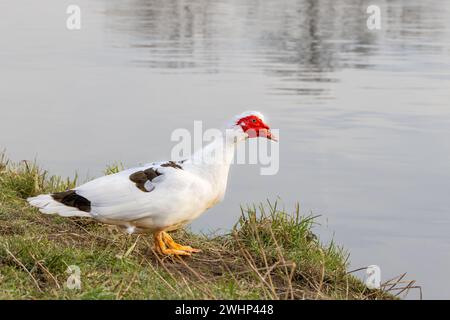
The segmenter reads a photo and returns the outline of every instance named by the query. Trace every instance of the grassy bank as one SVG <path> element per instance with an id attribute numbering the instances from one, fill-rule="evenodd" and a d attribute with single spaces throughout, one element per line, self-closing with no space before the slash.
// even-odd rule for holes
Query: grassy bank
<path id="1" fill-rule="evenodd" d="M 53 215 L 44 215 L 27 205 L 25 199 L 33 195 L 64 190 L 73 187 L 77 182 L 50 176 L 29 163 L 11 164 L 4 156 L 0 160 L 0 299 L 193 299 L 390 299 L 394 297 L 384 291 L 367 289 L 363 283 L 347 272 L 347 254 L 334 244 L 322 244 L 312 232 L 314 218 L 300 216 L 297 208 L 293 214 L 287 214 L 270 204 L 244 209 L 240 220 L 229 234 L 220 236 L 196 235 L 184 230 L 175 233 L 174 237 L 177 241 L 202 249 L 202 253 L 185 258 L 162 257 L 153 252 L 151 236 L 126 235 L 112 226 L 103 225 L 92 220 L 81 218 L 64 218 Z M 71 264 L 80 267 L 81 289 L 68 289 L 65 283 L 70 274 L 66 271 Z M 108 173 L 117 170 L 109 168 Z"/>

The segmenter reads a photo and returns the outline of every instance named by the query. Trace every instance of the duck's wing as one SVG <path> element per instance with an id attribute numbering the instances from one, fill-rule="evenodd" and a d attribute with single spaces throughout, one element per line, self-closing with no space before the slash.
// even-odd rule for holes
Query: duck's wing
<path id="1" fill-rule="evenodd" d="M 129 169 L 110 175 L 95 179 L 74 189 L 63 192 L 46 195 L 42 195 L 28 199 L 30 204 L 39 208 L 41 212 L 51 214 L 55 213 L 64 216 L 89 216 L 100 219 L 127 221 L 136 220 L 153 213 L 159 213 L 170 206 L 167 197 L 177 192 L 181 195 L 192 187 L 192 176 L 185 173 L 181 163 L 168 161 L 149 164 L 141 167 Z"/>

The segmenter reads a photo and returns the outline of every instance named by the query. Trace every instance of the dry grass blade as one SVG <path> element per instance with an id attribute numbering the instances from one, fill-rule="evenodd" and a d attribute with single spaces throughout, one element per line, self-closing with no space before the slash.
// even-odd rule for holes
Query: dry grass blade
<path id="1" fill-rule="evenodd" d="M 276 238 L 272 228 L 269 228 L 270 234 L 272 238 L 272 240 L 275 245 L 276 250 L 278 257 L 280 260 L 284 268 L 285 274 L 288 284 L 288 290 L 285 297 L 286 300 L 289 296 L 293 297 L 293 288 L 291 278 L 292 280 L 293 273 L 295 270 L 295 264 L 294 262 L 294 267 L 290 273 L 288 270 L 287 265 L 288 265 L 286 261 L 282 250 Z M 276 212 L 276 204 L 275 202 L 275 207 L 273 207 L 272 212 Z"/>
<path id="2" fill-rule="evenodd" d="M 61 287 L 55 276 L 42 264 L 39 260 L 35 258 L 33 254 L 30 253 L 30 255 L 34 260 L 39 267 L 53 280 L 58 289 L 61 289 Z"/>
<path id="3" fill-rule="evenodd" d="M 22 269 L 28 274 L 36 286 L 37 290 L 38 289 L 42 294 L 43 292 L 37 280 L 36 279 L 20 260 L 16 258 L 14 254 L 13 254 L 5 247 L 4 249 Z"/>
<path id="4" fill-rule="evenodd" d="M 257 277 L 262 283 L 265 290 L 269 295 L 271 299 L 278 300 L 279 298 L 273 285 L 273 284 L 268 283 L 259 271 L 252 256 L 244 247 L 241 242 L 239 238 L 236 237 L 236 243 L 237 243 L 242 254 L 248 265 Z"/>

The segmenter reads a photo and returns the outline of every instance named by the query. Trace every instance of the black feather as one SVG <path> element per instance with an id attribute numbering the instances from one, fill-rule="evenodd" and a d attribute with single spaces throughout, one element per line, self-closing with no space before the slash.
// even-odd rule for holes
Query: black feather
<path id="1" fill-rule="evenodd" d="M 77 194 L 75 190 L 70 190 L 63 192 L 55 193 L 51 195 L 54 200 L 59 202 L 67 206 L 73 207 L 79 209 L 80 211 L 89 212 L 91 211 L 91 202 L 87 199 Z"/>

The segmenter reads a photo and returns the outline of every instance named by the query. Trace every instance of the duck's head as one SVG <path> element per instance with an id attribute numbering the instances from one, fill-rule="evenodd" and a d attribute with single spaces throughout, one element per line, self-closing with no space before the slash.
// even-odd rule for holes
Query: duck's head
<path id="1" fill-rule="evenodd" d="M 264 137 L 270 140 L 278 141 L 276 137 L 272 133 L 269 126 L 264 122 L 264 117 L 261 112 L 255 111 L 248 111 L 236 116 L 233 122 L 233 126 L 241 129 L 245 133 L 248 138 Z"/>

